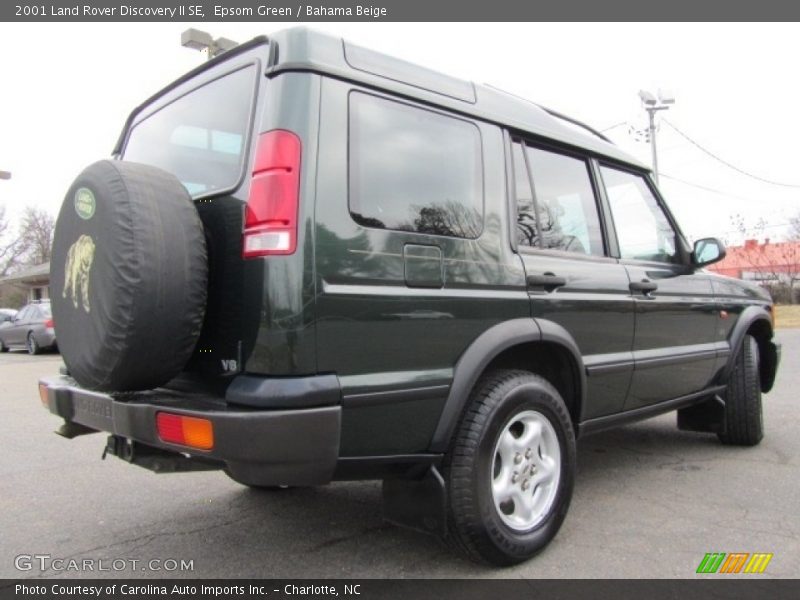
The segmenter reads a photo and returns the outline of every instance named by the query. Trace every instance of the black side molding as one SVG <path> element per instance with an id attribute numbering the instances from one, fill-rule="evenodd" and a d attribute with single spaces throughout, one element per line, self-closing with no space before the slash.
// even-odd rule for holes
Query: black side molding
<path id="1" fill-rule="evenodd" d="M 239 405 L 263 409 L 296 409 L 341 405 L 341 387 L 336 375 L 326 374 L 303 377 L 280 378 L 245 375 L 236 376 L 226 391 L 225 398 L 229 404 Z"/>
<path id="2" fill-rule="evenodd" d="M 582 421 L 578 427 L 578 437 L 616 427 L 629 423 L 651 418 L 670 411 L 682 409 L 708 400 L 723 392 L 726 386 L 718 385 L 709 388 L 670 400 L 653 404 L 630 410 Z"/>

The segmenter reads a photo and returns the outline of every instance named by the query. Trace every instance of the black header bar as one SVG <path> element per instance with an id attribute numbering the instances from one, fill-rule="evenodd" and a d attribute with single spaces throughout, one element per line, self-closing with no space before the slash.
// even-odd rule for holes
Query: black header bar
<path id="1" fill-rule="evenodd" d="M 0 5 L 0 21 L 16 22 L 139 22 L 218 22 L 223 21 L 305 23 L 332 21 L 443 22 L 593 21 L 598 22 L 623 21 L 683 21 L 687 22 L 794 21 L 800 17 L 800 3 L 783 0 L 761 0 L 757 2 L 742 2 L 735 0 L 567 0 L 556 2 L 549 0 L 325 0 L 289 0 L 66 0 L 4 0 Z"/>

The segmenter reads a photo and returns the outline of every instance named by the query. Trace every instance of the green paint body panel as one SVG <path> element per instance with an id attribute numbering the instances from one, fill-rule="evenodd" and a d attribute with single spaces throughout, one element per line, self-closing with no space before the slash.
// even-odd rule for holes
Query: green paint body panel
<path id="1" fill-rule="evenodd" d="M 260 69 L 254 99 L 252 133 L 241 179 L 235 189 L 197 202 L 208 233 L 210 253 L 210 303 L 206 329 L 188 371 L 225 383 L 238 374 L 283 378 L 334 373 L 341 387 L 341 457 L 426 454 L 443 419 L 458 419 L 467 397 L 451 395 L 459 361 L 471 352 L 486 352 L 488 364 L 500 342 L 475 348 L 476 339 L 490 340 L 492 328 L 515 319 L 529 320 L 528 344 L 543 341 L 560 346 L 574 358 L 575 418 L 580 422 L 652 406 L 717 384 L 735 348 L 738 319 L 749 306 L 763 311 L 771 302 L 762 290 L 743 282 L 712 275 L 691 265 L 688 246 L 682 239 L 684 264 L 670 265 L 620 260 L 608 204 L 598 175 L 600 161 L 648 176 L 646 168 L 597 136 L 582 135 L 538 107 L 489 88 L 449 79 L 439 82 L 426 70 L 405 84 L 401 76 L 409 66 L 379 55 L 362 56 L 352 48 L 347 58 L 341 40 L 295 28 L 227 59 L 221 58 L 152 100 L 154 107 L 169 102 L 201 80 L 209 80 L 236 65 L 255 62 Z M 480 234 L 461 237 L 371 227 L 355 220 L 350 207 L 350 101 L 353 93 L 366 94 L 472 124 L 480 139 Z M 551 251 L 519 251 L 515 242 L 516 211 L 510 158 L 512 136 L 582 155 L 590 170 L 606 235 L 607 256 L 596 258 Z M 291 255 L 245 260 L 240 256 L 243 221 L 258 134 L 275 129 L 294 131 L 302 143 L 297 251 Z M 658 293 L 651 299 L 634 295 L 628 285 L 645 277 L 658 282 Z M 565 279 L 565 284 L 552 291 L 528 285 L 528 278 L 551 273 Z M 220 363 L 237 358 L 238 372 L 223 372 Z M 437 158 L 445 166 L 448 155 Z"/>

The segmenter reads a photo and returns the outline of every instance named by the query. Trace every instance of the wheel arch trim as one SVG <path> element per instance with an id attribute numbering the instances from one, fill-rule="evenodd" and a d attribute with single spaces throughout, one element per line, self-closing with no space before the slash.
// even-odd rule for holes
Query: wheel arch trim
<path id="1" fill-rule="evenodd" d="M 762 322 L 767 326 L 769 333 L 769 337 L 765 342 L 769 344 L 773 334 L 773 330 L 772 319 L 764 306 L 749 306 L 743 310 L 728 337 L 730 352 L 728 360 L 723 369 L 720 378 L 720 383 L 727 383 L 733 371 L 737 357 L 743 343 L 745 336 L 755 323 Z M 774 380 L 774 371 L 768 379 Z M 773 372 L 777 367 L 775 363 L 772 368 Z M 758 342 L 761 348 L 764 342 Z"/>
<path id="2" fill-rule="evenodd" d="M 578 393 L 579 408 L 577 414 L 581 412 L 583 407 L 586 387 L 586 377 L 582 359 L 576 343 L 565 329 L 559 325 L 546 319 L 518 318 L 497 324 L 486 330 L 473 341 L 460 357 L 455 365 L 451 386 L 430 444 L 430 452 L 445 452 L 449 444 L 470 394 L 479 377 L 490 363 L 505 350 L 527 343 L 536 342 L 547 342 L 559 345 L 572 355 Z"/>

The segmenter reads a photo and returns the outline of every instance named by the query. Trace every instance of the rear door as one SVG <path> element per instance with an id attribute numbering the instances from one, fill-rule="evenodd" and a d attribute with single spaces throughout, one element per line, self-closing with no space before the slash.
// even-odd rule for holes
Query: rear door
<path id="1" fill-rule="evenodd" d="M 679 231 L 666 212 L 649 180 L 644 174 L 609 165 L 601 165 L 600 169 L 619 245 L 620 258 L 630 277 L 630 292 L 636 303 L 636 334 L 634 344 L 635 370 L 626 409 L 634 409 L 661 401 L 676 398 L 701 390 L 709 384 L 716 359 L 715 333 L 718 314 L 709 277 L 691 266 Z"/>
<path id="2" fill-rule="evenodd" d="M 555 322 L 564 328 L 577 344 L 585 364 L 587 375 L 587 402 L 581 418 L 586 419 L 615 413 L 623 408 L 633 368 L 632 351 L 634 329 L 633 302 L 630 296 L 625 268 L 610 256 L 608 239 L 604 234 L 605 215 L 601 211 L 591 161 L 585 156 L 516 139 L 511 144 L 516 213 L 516 245 L 524 264 L 533 316 Z"/>
<path id="3" fill-rule="evenodd" d="M 174 174 L 183 184 L 192 197 L 205 229 L 209 273 L 208 292 L 204 324 L 193 356 L 186 369 L 206 376 L 236 375 L 254 352 L 263 324 L 263 312 L 265 259 L 245 260 L 242 255 L 243 214 L 250 187 L 251 162 L 261 128 L 259 124 L 266 109 L 267 80 L 264 75 L 269 49 L 267 44 L 245 44 L 225 54 L 225 59 L 195 71 L 157 95 L 132 115 L 121 150 L 122 159 L 156 166 Z M 261 372 L 276 369 L 287 373 L 290 353 L 282 345 L 282 352 L 275 353 L 275 364 L 257 364 L 247 370 Z"/>
<path id="4" fill-rule="evenodd" d="M 343 393 L 341 456 L 420 452 L 428 448 L 452 380 L 454 364 L 472 341 L 492 325 L 509 318 L 529 316 L 520 260 L 511 252 L 507 230 L 500 226 L 506 206 L 503 136 L 499 128 L 412 101 L 325 77 L 321 110 L 315 229 L 315 259 L 317 274 L 317 342 L 319 371 L 338 373 Z"/>

